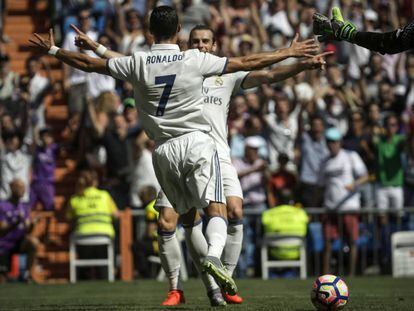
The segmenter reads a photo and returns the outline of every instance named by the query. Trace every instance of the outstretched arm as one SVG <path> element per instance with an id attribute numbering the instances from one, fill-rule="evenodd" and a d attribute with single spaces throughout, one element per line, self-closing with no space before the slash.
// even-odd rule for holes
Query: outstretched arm
<path id="1" fill-rule="evenodd" d="M 110 50 L 104 46 L 93 40 L 87 35 L 76 27 L 75 25 L 71 24 L 70 27 L 78 34 L 75 38 L 75 45 L 81 49 L 86 50 L 90 50 L 94 51 L 95 54 L 102 58 L 107 59 L 126 56 L 124 55 L 114 51 Z"/>
<path id="2" fill-rule="evenodd" d="M 68 65 L 86 72 L 93 72 L 110 75 L 109 71 L 106 65 L 106 60 L 98 58 L 94 58 L 82 53 L 69 51 L 56 47 L 53 36 L 53 31 L 54 30 L 50 29 L 48 39 L 44 39 L 36 33 L 34 33 L 36 40 L 28 39 L 32 43 L 44 53 L 55 56 L 55 57 Z"/>
<path id="3" fill-rule="evenodd" d="M 323 69 L 325 63 L 324 57 L 333 53 L 334 52 L 326 52 L 321 54 L 316 55 L 313 57 L 306 60 L 303 60 L 295 64 L 280 66 L 276 68 L 271 70 L 267 70 L 253 71 L 248 74 L 244 80 L 242 88 L 246 89 L 256 87 L 262 84 L 270 84 L 285 80 L 289 78 L 294 76 L 299 73 L 306 70 L 319 69 Z"/>
<path id="4" fill-rule="evenodd" d="M 316 44 L 314 39 L 309 39 L 302 42 L 298 42 L 299 36 L 297 33 L 289 48 L 285 48 L 270 52 L 264 52 L 241 57 L 234 57 L 228 59 L 228 63 L 226 69 L 224 73 L 230 73 L 240 71 L 250 71 L 260 69 L 269 66 L 286 59 L 292 57 L 300 58 L 301 57 L 310 57 L 317 52 L 319 48 L 318 44 Z"/>
<path id="5" fill-rule="evenodd" d="M 403 52 L 414 48 L 414 21 L 413 21 L 402 29 L 398 29 L 394 31 L 390 32 L 383 33 L 369 32 L 357 32 L 354 38 L 353 43 L 371 50 L 379 52 L 382 54 L 394 54 Z"/>
<path id="6" fill-rule="evenodd" d="M 379 52 L 383 54 L 396 54 L 414 48 L 414 21 L 403 28 L 393 31 L 384 33 L 374 32 L 368 32 L 358 31 L 352 23 L 343 19 L 341 11 L 337 8 L 332 8 L 332 19 L 330 20 L 324 15 L 317 13 L 314 14 L 314 33 L 320 37 L 318 37 L 320 41 L 336 40 L 345 40 L 373 51 Z"/>

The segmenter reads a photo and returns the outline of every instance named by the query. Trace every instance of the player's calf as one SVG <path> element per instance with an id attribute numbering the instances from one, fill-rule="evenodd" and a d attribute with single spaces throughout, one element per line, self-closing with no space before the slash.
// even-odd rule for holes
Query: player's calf
<path id="1" fill-rule="evenodd" d="M 169 282 L 171 295 L 167 296 L 167 303 L 173 303 L 180 293 L 175 293 L 182 290 L 179 277 L 181 258 L 181 249 L 176 234 L 176 229 L 178 218 L 178 216 L 172 208 L 165 207 L 161 207 L 158 221 L 158 237 L 159 251 L 162 267 L 165 272 Z M 171 306 L 175 304 L 167 304 Z"/>

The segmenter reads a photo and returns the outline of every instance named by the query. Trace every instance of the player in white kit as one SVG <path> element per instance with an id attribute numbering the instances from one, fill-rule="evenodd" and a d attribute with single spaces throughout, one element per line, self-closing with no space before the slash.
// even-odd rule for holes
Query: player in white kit
<path id="1" fill-rule="evenodd" d="M 242 190 L 235 170 L 231 163 L 230 152 L 227 141 L 227 118 L 231 96 L 239 90 L 243 84 L 244 88 L 254 87 L 264 83 L 273 83 L 287 78 L 307 69 L 320 68 L 323 64 L 323 55 L 318 55 L 308 61 L 288 66 L 282 66 L 273 71 L 241 72 L 219 76 L 210 77 L 204 80 L 203 89 L 205 107 L 204 115 L 212 126 L 211 135 L 216 143 L 223 183 L 224 192 L 227 203 L 227 212 L 228 220 L 227 239 L 222 261 L 231 275 L 234 271 L 240 254 L 243 234 L 242 215 Z M 170 203 L 161 190 L 156 205 L 160 212 L 158 242 L 159 240 L 161 262 L 170 282 L 170 291 L 163 305 L 176 305 L 184 300 L 179 279 L 180 258 L 181 254 L 179 245 L 175 233 L 178 220 L 178 214 L 174 212 Z M 202 52 L 214 52 L 216 48 L 213 31 L 206 26 L 200 25 L 191 30 L 189 44 L 190 48 L 197 48 Z M 228 303 L 242 303 L 242 298 L 237 295 L 232 296 L 225 293 L 221 294 L 217 285 L 211 277 L 202 273 L 202 278 L 206 286 L 211 305 L 224 305 L 223 295 Z M 99 44 L 93 41 L 75 27 L 72 28 L 78 33 L 77 45 L 86 49 L 96 50 Z M 289 48 L 293 55 L 301 55 L 300 51 L 313 41 L 298 42 L 296 37 Z M 124 56 L 116 52 L 108 51 L 102 57 L 110 58 Z M 201 235 L 201 221 L 191 229 Z M 190 246 L 190 251 L 193 257 L 198 255 Z M 204 245 L 205 253 L 208 245 Z"/>
<path id="2" fill-rule="evenodd" d="M 289 78 L 304 70 L 320 68 L 324 65 L 323 57 L 326 53 L 292 65 L 283 66 L 267 71 L 239 72 L 206 78 L 203 83 L 203 90 L 205 107 L 204 115 L 212 126 L 211 135 L 216 143 L 227 206 L 228 226 L 226 243 L 222 257 L 223 263 L 232 276 L 241 252 L 243 233 L 243 216 L 242 205 L 243 195 L 237 172 L 231 163 L 230 150 L 228 143 L 227 119 L 231 97 L 242 89 L 256 87 L 264 83 L 274 83 Z M 165 195 L 160 191 L 155 207 L 160 211 L 158 239 L 163 268 L 170 280 L 170 289 L 167 298 L 162 304 L 166 305 L 177 305 L 184 295 L 179 281 L 180 259 L 180 248 L 175 236 L 178 217 Z M 213 53 L 216 49 L 216 45 L 213 31 L 206 26 L 198 25 L 191 30 L 189 38 L 189 48 L 196 48 L 203 52 Z M 239 304 L 244 300 L 238 295 L 231 295 L 221 292 L 210 276 L 202 274 L 202 278 L 207 290 L 207 294 L 213 306 L 226 304 L 224 303 Z M 292 52 L 304 43 L 298 42 L 296 37 L 291 46 Z M 201 222 L 192 228 L 201 232 L 202 228 Z M 194 258 L 194 250 L 188 248 Z"/>
<path id="3" fill-rule="evenodd" d="M 206 229 L 207 241 L 198 236 L 194 239 L 194 230 L 189 229 L 186 235 L 187 243 L 193 246 L 199 258 L 205 255 L 201 264 L 203 269 L 213 276 L 224 292 L 234 295 L 237 291 L 236 284 L 222 264 L 220 258 L 226 241 L 227 231 L 227 214 L 220 173 L 220 166 L 214 141 L 208 134 L 212 129 L 203 114 L 203 104 L 202 83 L 205 77 L 238 71 L 259 69 L 273 64 L 281 58 L 290 56 L 279 51 L 263 53 L 237 58 L 222 58 L 194 50 L 181 52 L 176 44 L 180 27 L 176 10 L 166 6 L 154 8 L 150 18 L 150 30 L 155 42 L 150 52 L 138 52 L 128 57 L 113 58 L 108 60 L 89 57 L 82 53 L 68 51 L 55 46 L 52 29 L 47 40 L 34 33 L 35 39 L 30 40 L 39 49 L 80 70 L 110 75 L 116 78 L 132 82 L 136 102 L 142 103 L 139 107 L 142 123 L 147 135 L 157 143 L 153 156 L 153 164 L 159 183 L 174 208 L 180 215 L 183 225 L 190 228 L 201 219 L 197 209 L 203 208 L 210 219 Z M 200 242 L 208 246 L 206 255 L 195 243 Z M 98 54 L 106 53 L 101 49 Z"/>
<path id="4" fill-rule="evenodd" d="M 272 70 L 267 70 L 247 72 L 239 72 L 206 78 L 203 83 L 203 90 L 205 107 L 204 115 L 212 126 L 211 135 L 216 143 L 227 206 L 228 226 L 226 245 L 222 256 L 223 263 L 231 275 L 236 267 L 241 250 L 243 234 L 243 219 L 242 205 L 243 195 L 237 172 L 231 163 L 230 150 L 228 143 L 227 119 L 231 97 L 242 89 L 256 87 L 264 83 L 274 83 L 289 78 L 304 70 L 321 68 L 325 64 L 323 57 L 328 53 L 324 53 L 292 65 L 278 67 Z M 163 305 L 176 305 L 184 297 L 178 275 L 180 268 L 180 250 L 175 234 L 178 216 L 161 190 L 155 205 L 160 212 L 159 223 L 159 234 L 158 238 L 163 267 L 170 281 L 170 291 Z M 216 45 L 213 31 L 206 26 L 198 25 L 191 30 L 189 40 L 189 47 L 198 49 L 202 52 L 215 53 Z M 224 305 L 225 303 L 240 304 L 244 300 L 239 296 L 222 293 L 209 275 L 201 275 L 207 289 L 207 293 L 212 305 Z M 303 43 L 297 42 L 297 36 L 291 46 L 292 52 Z M 193 226 L 193 230 L 199 230 L 201 235 L 202 223 Z M 193 256 L 194 250 L 189 249 Z M 204 253 L 208 247 L 205 246 Z"/>

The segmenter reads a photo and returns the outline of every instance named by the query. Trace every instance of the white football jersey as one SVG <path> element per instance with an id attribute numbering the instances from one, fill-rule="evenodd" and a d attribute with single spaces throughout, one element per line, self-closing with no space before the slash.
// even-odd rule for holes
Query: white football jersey
<path id="1" fill-rule="evenodd" d="M 328 157 L 322 164 L 318 182 L 320 185 L 325 187 L 324 198 L 324 205 L 329 209 L 338 209 L 343 211 L 356 210 L 360 208 L 360 195 L 359 191 L 351 192 L 345 187 L 354 183 L 357 178 L 367 174 L 367 170 L 365 164 L 357 153 L 353 151 L 349 151 L 342 149 L 335 157 Z"/>
<path id="2" fill-rule="evenodd" d="M 236 73 L 225 74 L 221 76 L 213 76 L 205 79 L 203 84 L 204 106 L 204 115 L 212 127 L 211 135 L 216 143 L 219 156 L 223 153 L 229 157 L 230 153 L 228 142 L 228 133 L 227 120 L 231 96 L 240 90 L 242 83 L 248 72 L 234 72 Z"/>
<path id="3" fill-rule="evenodd" d="M 205 77 L 223 73 L 227 63 L 227 58 L 218 57 L 208 53 L 201 52 L 197 49 L 188 50 L 184 52 L 180 51 L 178 45 L 172 44 L 154 44 L 149 52 L 135 52 L 133 56 L 109 59 L 107 64 L 109 71 L 113 77 L 130 82 L 133 86 L 135 99 L 143 126 L 148 136 L 158 144 L 175 137 L 197 130 L 209 132 L 212 128 L 203 114 L 204 98 L 202 92 L 202 84 Z"/>

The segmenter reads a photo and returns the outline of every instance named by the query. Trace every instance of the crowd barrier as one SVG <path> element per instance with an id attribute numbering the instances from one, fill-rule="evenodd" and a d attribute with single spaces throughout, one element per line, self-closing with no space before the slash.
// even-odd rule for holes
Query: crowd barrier
<path id="1" fill-rule="evenodd" d="M 366 275 L 370 274 L 391 273 L 391 270 L 381 269 L 384 265 L 391 268 L 391 234 L 400 231 L 414 231 L 414 207 L 406 207 L 399 212 L 390 211 L 384 212 L 374 208 L 362 208 L 353 214 L 359 214 L 359 236 L 357 243 L 359 254 L 357 273 Z M 120 220 L 120 240 L 121 262 L 121 279 L 127 281 L 133 279 L 133 255 L 131 249 L 132 242 L 142 234 L 145 221 L 145 210 L 128 210 L 122 212 Z M 321 216 L 329 212 L 322 208 L 307 208 L 306 211 L 309 217 L 306 248 L 308 271 L 308 277 L 321 274 L 321 257 L 324 247 L 324 242 L 322 230 Z M 344 225 L 342 219 L 346 212 L 335 212 L 338 216 L 339 239 L 334 241 L 332 246 L 333 256 L 337 263 L 337 274 L 342 275 L 347 272 L 345 268 L 349 246 L 344 236 Z M 257 227 L 256 245 L 259 252 L 262 238 L 261 231 L 261 212 L 250 210 L 244 210 L 244 217 L 254 219 Z M 384 225 L 382 221 L 384 214 L 388 218 L 388 224 Z"/>

